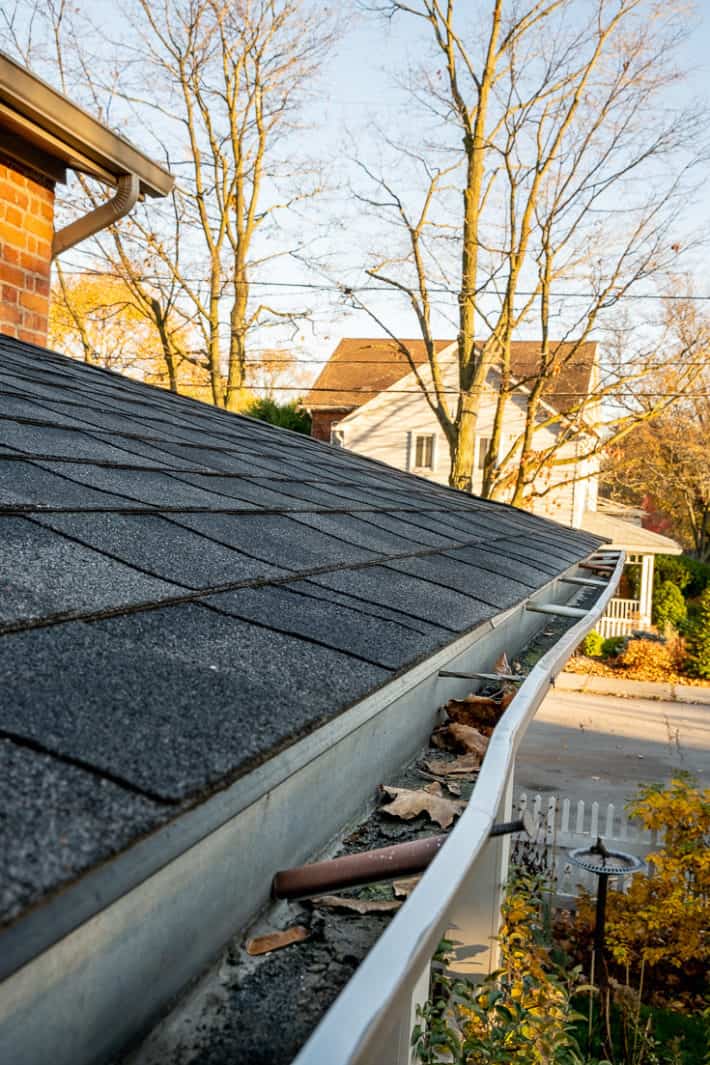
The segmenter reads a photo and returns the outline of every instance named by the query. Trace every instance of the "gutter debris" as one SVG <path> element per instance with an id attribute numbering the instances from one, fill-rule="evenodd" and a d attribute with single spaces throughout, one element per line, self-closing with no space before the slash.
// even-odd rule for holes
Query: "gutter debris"
<path id="1" fill-rule="evenodd" d="M 234 939 L 213 969 L 190 991 L 134 1052 L 112 1065 L 289 1065 L 418 882 L 419 876 L 393 879 L 385 879 L 300 901 L 275 900 L 244 936 Z M 549 621 L 512 664 L 496 662 L 495 677 L 480 692 L 441 708 L 441 719 L 427 748 L 394 779 L 379 789 L 380 804 L 343 834 L 324 858 L 352 857 L 394 845 L 412 844 L 439 849 L 447 836 L 435 833 L 436 819 L 431 812 L 435 801 L 463 808 L 471 795 L 487 739 L 512 699 L 519 679 L 527 675 L 539 659 L 575 621 L 559 615 Z M 581 605 L 589 605 L 597 598 L 597 589 L 585 588 Z M 422 807 L 415 810 L 408 797 L 415 793 Z M 520 822 L 499 827 L 505 831 L 520 830 Z M 446 822 L 449 829 L 456 819 L 453 814 Z M 382 805 L 383 794 L 395 799 Z"/>

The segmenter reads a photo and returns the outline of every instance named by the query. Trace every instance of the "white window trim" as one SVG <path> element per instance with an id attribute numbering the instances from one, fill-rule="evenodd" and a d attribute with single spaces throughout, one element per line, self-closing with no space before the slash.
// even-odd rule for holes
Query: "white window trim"
<path id="1" fill-rule="evenodd" d="M 408 435 L 408 470 L 415 472 L 435 472 L 437 461 L 437 434 L 428 432 L 410 432 Z M 416 463 L 417 441 L 420 439 L 429 439 L 432 441 L 431 450 L 431 465 L 418 466 Z"/>

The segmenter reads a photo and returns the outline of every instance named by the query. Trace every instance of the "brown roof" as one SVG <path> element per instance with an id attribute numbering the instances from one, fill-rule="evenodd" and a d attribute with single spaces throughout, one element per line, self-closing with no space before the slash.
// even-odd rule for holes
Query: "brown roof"
<path id="1" fill-rule="evenodd" d="M 393 340 L 386 338 L 365 339 L 345 338 L 340 342 L 302 402 L 302 406 L 310 410 L 321 408 L 355 409 L 394 384 L 410 372 L 409 362 Z M 576 398 L 588 392 L 591 372 L 596 350 L 595 342 L 582 342 L 574 352 L 574 343 L 552 341 L 550 346 L 570 355 L 569 361 L 544 390 L 545 399 L 563 413 L 575 405 Z M 535 375 L 539 362 L 539 343 L 526 341 L 514 341 L 511 345 L 511 370 L 517 380 L 524 384 Z M 399 342 L 406 346 L 416 365 L 423 365 L 427 360 L 423 340 L 404 339 Z M 436 340 L 437 352 L 452 344 L 453 340 Z"/>
<path id="2" fill-rule="evenodd" d="M 354 408 L 360 406 L 382 391 L 393 385 L 410 371 L 410 364 L 395 342 L 389 338 L 361 339 L 346 338 L 341 340 L 314 383 L 313 388 L 302 401 L 302 406 L 311 409 L 321 407 Z M 405 345 L 417 366 L 427 362 L 427 357 L 423 340 L 402 339 L 398 343 Z M 437 352 L 451 344 L 452 340 L 435 341 Z"/>

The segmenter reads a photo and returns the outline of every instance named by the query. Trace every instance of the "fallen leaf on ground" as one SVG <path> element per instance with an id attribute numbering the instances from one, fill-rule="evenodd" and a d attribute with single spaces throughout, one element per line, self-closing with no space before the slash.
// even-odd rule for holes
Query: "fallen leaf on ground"
<path id="1" fill-rule="evenodd" d="M 421 790 L 383 786 L 383 791 L 392 801 L 381 808 L 382 812 L 406 820 L 411 819 L 423 813 L 427 814 L 431 820 L 446 829 L 462 811 L 465 806 L 463 801 L 444 798 L 441 784 L 434 782 Z"/>
<path id="2" fill-rule="evenodd" d="M 431 773 L 437 776 L 450 776 L 469 775 L 472 773 L 477 772 L 480 766 L 480 759 L 477 755 L 471 754 L 465 754 L 453 760 L 437 759 L 430 759 L 423 764 Z M 447 787 L 451 788 L 451 784 L 447 784 Z"/>
<path id="3" fill-rule="evenodd" d="M 393 881 L 393 888 L 395 896 L 402 898 L 407 898 L 411 893 L 419 882 L 422 876 L 414 876 L 398 880 Z"/>
<path id="4" fill-rule="evenodd" d="M 376 900 L 360 899 L 343 896 L 325 895 L 312 900 L 312 904 L 317 907 L 346 910 L 362 914 L 391 912 L 401 907 L 402 903 L 396 899 L 388 900 Z"/>
<path id="5" fill-rule="evenodd" d="M 282 931 L 276 931 L 248 940 L 246 944 L 246 950 L 248 954 L 254 956 L 267 953 L 307 939 L 310 933 L 304 926 L 294 926 Z"/>
<path id="6" fill-rule="evenodd" d="M 461 796 L 461 786 L 458 782 L 447 780 L 445 785 L 448 791 L 455 796 Z"/>

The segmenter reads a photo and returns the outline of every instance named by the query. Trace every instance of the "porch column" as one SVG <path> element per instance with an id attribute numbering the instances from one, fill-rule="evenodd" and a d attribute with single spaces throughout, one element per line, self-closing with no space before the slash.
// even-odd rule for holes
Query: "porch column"
<path id="1" fill-rule="evenodd" d="M 640 614 L 640 626 L 645 629 L 651 626 L 653 584 L 654 562 L 654 554 L 643 554 L 642 559 L 641 573 L 640 600 L 639 610 Z"/>

